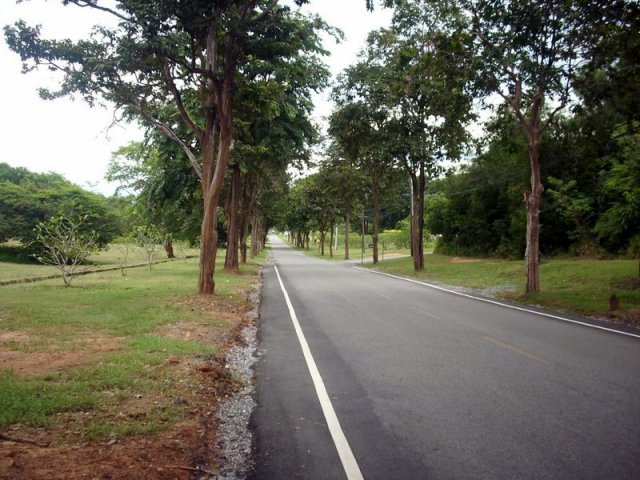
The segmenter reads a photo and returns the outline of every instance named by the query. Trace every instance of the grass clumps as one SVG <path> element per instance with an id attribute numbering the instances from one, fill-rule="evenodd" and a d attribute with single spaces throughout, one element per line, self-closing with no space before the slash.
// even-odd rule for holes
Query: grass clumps
<path id="1" fill-rule="evenodd" d="M 0 430 L 43 428 L 58 432 L 63 437 L 91 440 L 157 432 L 171 428 L 195 410 L 198 395 L 204 396 L 210 406 L 221 393 L 218 379 L 225 381 L 225 373 L 219 371 L 225 345 L 234 338 L 248 307 L 246 294 L 256 280 L 259 264 L 248 265 L 240 275 L 224 273 L 220 265 L 216 279 L 216 295 L 212 297 L 194 296 L 198 267 L 195 260 L 159 264 L 152 270 L 136 268 L 123 277 L 118 270 L 87 275 L 68 289 L 56 280 L 0 286 Z M 204 361 L 210 366 L 206 369 L 198 368 Z"/>

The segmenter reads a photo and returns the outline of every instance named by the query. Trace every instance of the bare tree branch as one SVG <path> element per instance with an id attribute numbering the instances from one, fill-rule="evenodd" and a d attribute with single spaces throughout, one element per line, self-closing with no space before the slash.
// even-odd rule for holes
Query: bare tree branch
<path id="1" fill-rule="evenodd" d="M 163 61 L 163 74 L 165 83 L 173 95 L 179 111 L 185 123 L 194 133 L 200 140 L 204 134 L 204 131 L 199 127 L 191 117 L 184 104 L 181 93 L 176 86 L 171 73 L 168 62 L 165 58 Z"/>
<path id="2" fill-rule="evenodd" d="M 168 126 L 153 116 L 141 105 L 139 101 L 132 101 L 131 106 L 135 111 L 161 131 L 165 136 L 174 141 L 183 149 L 196 173 L 202 183 L 202 168 L 193 152 L 185 142 Z"/>
<path id="3" fill-rule="evenodd" d="M 79 7 L 84 8 L 88 7 L 91 8 L 109 13 L 124 21 L 128 23 L 133 23 L 135 22 L 131 19 L 110 8 L 101 6 L 89 0 L 69 0 L 69 3 L 73 3 Z"/>
<path id="4" fill-rule="evenodd" d="M 268 7 L 255 17 L 254 16 L 253 21 L 260 21 L 266 17 L 275 7 L 278 3 L 279 0 L 274 0 Z"/>

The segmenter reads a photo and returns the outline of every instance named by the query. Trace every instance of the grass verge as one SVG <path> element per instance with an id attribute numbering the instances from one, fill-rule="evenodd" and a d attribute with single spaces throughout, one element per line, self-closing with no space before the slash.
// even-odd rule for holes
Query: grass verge
<path id="1" fill-rule="evenodd" d="M 16 242 L 0 243 L 0 282 L 60 274 L 59 270 L 53 266 L 40 264 L 24 249 Z M 141 247 L 131 244 L 111 244 L 107 248 L 96 253 L 88 258 L 88 267 L 95 269 L 146 264 L 148 260 L 147 254 Z M 182 248 L 179 253 L 176 247 L 176 256 L 198 256 L 199 250 L 191 248 Z M 157 246 L 155 253 L 155 261 L 166 260 L 166 255 L 162 246 Z"/>
<path id="2" fill-rule="evenodd" d="M 411 258 L 392 259 L 379 264 L 374 268 L 397 275 L 408 276 L 449 285 L 479 289 L 498 297 L 541 306 L 559 311 L 591 316 L 606 316 L 640 325 L 640 283 L 637 260 L 616 260 L 570 259 L 563 258 L 546 260 L 541 265 L 541 293 L 528 295 L 524 294 L 524 267 L 521 261 L 442 256 L 433 254 L 425 257 L 425 269 L 420 272 L 414 272 Z M 609 299 L 614 292 L 619 299 L 620 308 L 613 312 L 609 312 Z"/>
<path id="3" fill-rule="evenodd" d="M 206 428 L 195 418 L 209 418 L 217 401 L 234 389 L 234 380 L 225 370 L 223 361 L 227 346 L 234 341 L 248 307 L 247 294 L 258 280 L 259 263 L 252 263 L 243 267 L 240 275 L 224 273 L 221 263 L 216 272 L 216 293 L 214 297 L 192 295 L 197 280 L 198 266 L 196 259 L 155 265 L 153 269 L 136 269 L 123 276 L 118 271 L 97 273 L 79 278 L 67 289 L 59 279 L 0 287 L 0 434 L 37 439 L 40 443 L 55 444 L 50 458 L 61 458 L 71 466 L 64 478 L 74 478 L 70 449 L 94 448 L 97 455 L 106 443 L 112 448 L 122 445 L 122 456 L 143 447 L 145 456 L 151 455 L 149 445 L 139 447 L 141 441 L 126 438 L 155 438 L 191 426 L 180 436 L 197 438 Z M 11 470 L 13 478 L 36 478 L 39 474 L 25 465 L 46 464 L 40 453 L 11 451 L 11 462 L 23 462 L 23 472 Z M 0 479 L 3 472 L 3 448 L 19 448 L 0 442 Z M 167 471 L 168 478 L 183 478 L 174 471 Z M 199 448 L 192 445 L 184 454 L 191 455 Z M 84 469 L 75 464 L 79 473 Z"/>

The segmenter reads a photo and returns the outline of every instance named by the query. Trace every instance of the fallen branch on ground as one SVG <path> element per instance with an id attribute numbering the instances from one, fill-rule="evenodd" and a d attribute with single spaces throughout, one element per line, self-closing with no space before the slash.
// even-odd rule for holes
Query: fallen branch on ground
<path id="1" fill-rule="evenodd" d="M 44 448 L 49 447 L 49 443 L 43 443 L 28 439 L 10 436 L 3 433 L 0 433 L 0 440 L 2 440 L 19 443 L 26 443 L 36 445 L 36 446 Z"/>

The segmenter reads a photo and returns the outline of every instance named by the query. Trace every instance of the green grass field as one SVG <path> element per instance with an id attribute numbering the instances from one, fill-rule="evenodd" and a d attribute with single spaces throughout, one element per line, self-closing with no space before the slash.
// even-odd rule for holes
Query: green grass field
<path id="1" fill-rule="evenodd" d="M 426 255 L 424 272 L 414 272 L 411 258 L 392 259 L 379 264 L 375 268 L 392 274 L 415 277 L 448 285 L 487 290 L 497 296 L 531 304 L 535 304 L 556 310 L 586 315 L 608 315 L 610 297 L 614 292 L 620 300 L 620 313 L 627 317 L 636 318 L 640 312 L 640 283 L 637 260 L 616 260 L 572 259 L 562 258 L 545 260 L 541 265 L 541 292 L 533 295 L 524 295 L 524 262 L 495 259 L 484 259 L 435 255 Z"/>
<path id="2" fill-rule="evenodd" d="M 102 438 L 165 428 L 181 418 L 186 408 L 176 400 L 185 388 L 194 388 L 192 377 L 174 366 L 209 358 L 216 353 L 239 323 L 229 319 L 229 311 L 240 313 L 246 308 L 246 293 L 257 279 L 259 264 L 255 262 L 243 267 L 240 275 L 228 274 L 222 271 L 224 251 L 219 253 L 216 275 L 216 297 L 193 296 L 197 286 L 198 259 L 156 264 L 152 270 L 144 268 L 130 269 L 125 277 L 118 271 L 94 273 L 80 277 L 67 289 L 59 279 L 29 283 L 0 286 L 0 431 L 16 423 L 38 428 L 53 425 L 67 412 L 82 412 L 89 420 L 80 422 L 77 433 L 87 438 Z M 118 418 L 118 412 L 124 402 L 135 402 L 137 398 L 148 398 L 145 409 L 134 417 Z"/>
<path id="3" fill-rule="evenodd" d="M 58 269 L 52 266 L 39 264 L 32 260 L 25 254 L 21 254 L 18 246 L 14 243 L 0 244 L 0 282 L 53 275 L 60 273 Z M 126 261 L 124 265 L 129 266 L 147 263 L 147 255 L 143 248 L 133 244 L 111 244 L 105 249 L 89 257 L 87 268 L 96 269 L 118 267 L 122 264 L 126 254 Z M 199 253 L 198 249 L 190 248 L 179 249 L 174 247 L 177 258 L 183 255 L 196 257 Z M 162 246 L 158 245 L 155 252 L 155 261 L 161 261 L 166 259 L 166 254 Z M 19 257 L 20 263 L 13 261 L 14 257 Z"/>

